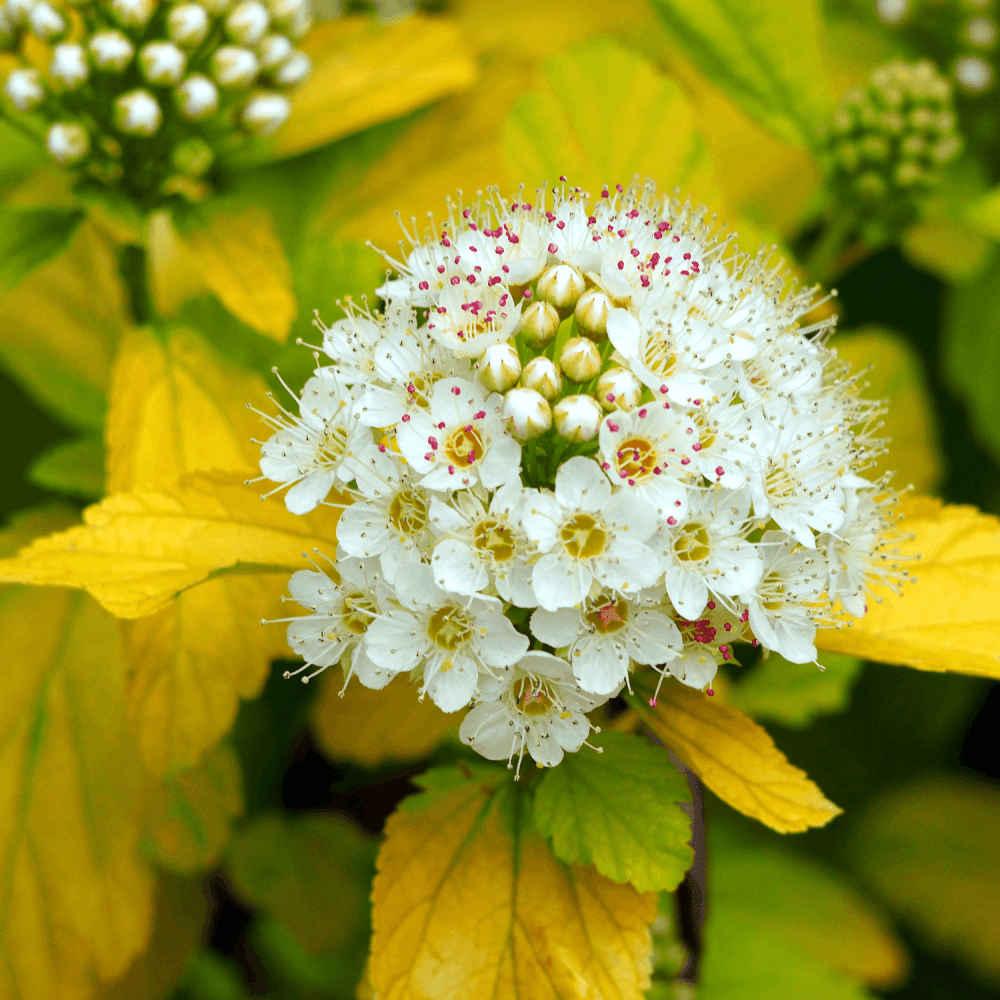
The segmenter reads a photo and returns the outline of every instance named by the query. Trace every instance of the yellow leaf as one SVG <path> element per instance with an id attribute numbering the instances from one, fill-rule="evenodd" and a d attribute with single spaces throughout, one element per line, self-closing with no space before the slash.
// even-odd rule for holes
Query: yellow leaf
<path id="1" fill-rule="evenodd" d="M 291 120 L 277 135 L 272 149 L 281 156 L 295 155 L 364 128 L 397 117 L 454 92 L 469 89 L 476 80 L 476 65 L 454 25 L 446 19 L 414 16 L 393 25 L 378 25 L 368 18 L 346 18 L 316 26 L 302 45 L 315 62 L 311 79 L 294 94 Z"/>
<path id="2" fill-rule="evenodd" d="M 251 206 L 236 210 L 220 210 L 212 213 L 204 227 L 187 229 L 177 237 L 183 252 L 190 256 L 190 267 L 196 268 L 203 277 L 205 285 L 233 315 L 256 331 L 281 343 L 285 341 L 297 312 L 297 303 L 293 292 L 291 269 L 271 215 L 261 207 Z"/>
<path id="3" fill-rule="evenodd" d="M 250 439 L 261 430 L 261 419 L 246 408 L 247 402 L 263 402 L 267 389 L 261 377 L 226 363 L 196 332 L 179 328 L 170 333 L 166 344 L 147 331 L 134 331 L 123 340 L 114 369 L 106 429 L 108 493 L 114 493 L 173 481 L 186 472 L 214 469 L 255 472 L 260 449 Z"/>
<path id="4" fill-rule="evenodd" d="M 312 709 L 312 726 L 322 749 L 334 759 L 351 761 L 369 768 L 377 767 L 388 761 L 409 761 L 423 758 L 448 736 L 457 734 L 460 718 L 442 712 L 428 700 L 419 701 L 415 687 L 402 678 L 396 678 L 384 689 L 375 692 L 354 682 L 341 698 L 342 678 L 340 672 L 331 670 Z"/>
<path id="5" fill-rule="evenodd" d="M 917 497 L 901 500 L 902 529 L 913 537 L 897 544 L 903 567 L 918 579 L 905 583 L 898 595 L 883 587 L 877 588 L 877 600 L 869 600 L 867 614 L 844 628 L 819 630 L 816 639 L 818 648 L 930 671 L 950 671 L 1000 679 L 1000 609 L 996 603 L 1000 588 L 1000 520 L 969 506 L 944 505 L 938 500 Z"/>
<path id="6" fill-rule="evenodd" d="M 900 248 L 910 262 L 915 266 L 951 282 L 964 282 L 973 279 L 985 269 L 990 257 L 990 241 L 970 224 L 945 218 L 921 220 L 905 231 L 901 237 Z"/>
<path id="7" fill-rule="evenodd" d="M 104 405 L 116 343 L 127 323 L 125 299 L 111 246 L 90 222 L 82 223 L 66 253 L 38 269 L 0 300 L 0 354 L 5 368 L 17 377 L 37 399 L 73 426 L 96 429 L 103 425 Z"/>
<path id="8" fill-rule="evenodd" d="M 119 648 L 116 622 L 85 595 L 73 592 L 10 587 L 0 590 L 0 658 L 6 667 L 0 720 L 0 996 L 30 1000 L 90 1000 L 99 984 L 119 977 L 147 944 L 152 924 L 152 878 L 137 854 L 148 783 L 126 724 L 124 701 L 124 666 Z"/>
<path id="9" fill-rule="evenodd" d="M 887 400 L 887 413 L 881 418 L 884 424 L 879 434 L 890 438 L 889 453 L 879 458 L 872 479 L 888 469 L 896 471 L 895 481 L 900 487 L 911 486 L 919 492 L 931 491 L 940 479 L 943 464 L 933 406 L 919 358 L 906 340 L 899 335 L 876 327 L 867 327 L 860 330 L 836 334 L 830 343 L 855 371 L 871 366 L 864 379 L 867 386 L 863 393 L 866 398 Z"/>
<path id="10" fill-rule="evenodd" d="M 190 474 L 174 487 L 162 492 L 138 491 L 114 495 L 84 510 L 84 525 L 36 541 L 15 557 L 0 561 L 0 581 L 85 588 L 117 617 L 136 618 L 160 611 L 178 593 L 206 579 L 214 571 L 235 567 L 241 563 L 257 568 L 301 568 L 303 553 L 317 547 L 334 551 L 339 509 L 326 507 L 306 516 L 291 515 L 279 498 L 263 501 L 234 474 Z"/>
<path id="11" fill-rule="evenodd" d="M 215 862 L 221 848 L 229 839 L 231 824 L 243 813 L 242 782 L 239 761 L 234 751 L 226 746 L 220 746 L 204 755 L 197 767 L 180 773 L 162 783 L 152 797 L 147 833 L 152 842 L 153 854 L 159 864 L 181 874 L 191 874 L 209 867 Z"/>
<path id="12" fill-rule="evenodd" d="M 373 940 L 368 979 L 379 1000 L 514 1000 L 520 998 L 639 1000 L 650 983 L 651 943 L 649 925 L 656 917 L 656 896 L 610 881 L 589 868 L 560 864 L 531 824 L 528 803 L 519 802 L 508 772 L 461 767 L 423 775 L 419 782 L 433 791 L 409 800 L 388 820 L 373 889 Z"/>
<path id="13" fill-rule="evenodd" d="M 604 39 L 575 47 L 566 54 L 553 57 L 544 65 L 545 87 L 538 92 L 522 96 L 514 106 L 506 127 L 505 152 L 509 172 L 530 186 L 564 175 L 596 197 L 605 183 L 626 183 L 636 174 L 654 179 L 662 190 L 670 190 L 676 185 L 689 186 L 702 151 L 693 130 L 691 110 L 676 83 L 656 72 L 646 60 Z M 624 130 L 613 108 L 628 106 L 630 126 Z"/>
<path id="14" fill-rule="evenodd" d="M 712 791 L 734 808 L 779 832 L 799 832 L 826 824 L 841 812 L 802 771 L 790 764 L 764 729 L 736 710 L 717 703 L 701 692 L 671 681 L 661 688 L 656 709 L 648 709 L 637 700 L 632 699 L 633 706 L 656 736 L 691 768 Z"/>
<path id="15" fill-rule="evenodd" d="M 156 901 L 155 923 L 149 947 L 131 966 L 123 977 L 99 992 L 99 1000 L 162 1000 L 171 994 L 183 975 L 192 954 L 201 942 L 209 915 L 209 902 L 201 879 L 184 879 L 165 874 L 161 879 Z"/>
<path id="16" fill-rule="evenodd" d="M 147 263 L 147 274 L 150 293 L 157 310 L 164 316 L 173 317 L 187 300 L 209 293 L 209 289 L 194 257 L 182 243 L 168 211 L 162 210 L 152 213 L 148 218 L 146 231 Z"/>
<path id="17" fill-rule="evenodd" d="M 255 698 L 266 679 L 271 660 L 280 655 L 290 656 L 283 625 L 259 625 L 262 616 L 280 616 L 279 600 L 287 588 L 288 572 L 221 576 L 184 591 L 158 613 L 122 624 L 125 652 L 131 669 L 127 694 L 129 714 L 137 733 L 145 763 L 157 775 L 196 764 L 202 753 L 231 729 L 241 698 Z"/>

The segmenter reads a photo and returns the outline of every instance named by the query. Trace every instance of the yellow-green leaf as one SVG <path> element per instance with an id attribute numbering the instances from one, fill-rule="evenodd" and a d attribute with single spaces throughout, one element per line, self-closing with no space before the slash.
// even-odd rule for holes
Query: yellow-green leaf
<path id="1" fill-rule="evenodd" d="M 814 0 L 787 0 L 779 5 L 763 0 L 705 0 L 696 4 L 673 0 L 654 0 L 653 5 L 691 58 L 706 75 L 730 94 L 751 116 L 782 139 L 810 144 L 829 110 L 830 94 L 818 43 L 819 17 Z"/>
<path id="2" fill-rule="evenodd" d="M 182 977 L 189 960 L 203 937 L 210 914 L 209 901 L 202 879 L 184 879 L 166 874 L 161 876 L 156 898 L 155 922 L 149 947 L 129 968 L 125 975 L 98 993 L 99 1000 L 162 1000 L 171 994 Z"/>
<path id="3" fill-rule="evenodd" d="M 764 729 L 736 710 L 715 702 L 703 693 L 674 681 L 662 686 L 656 708 L 648 708 L 637 699 L 632 699 L 633 706 L 659 739 L 699 776 L 708 788 L 734 808 L 782 833 L 795 832 L 825 825 L 841 812 L 802 771 L 790 764 Z"/>
<path id="4" fill-rule="evenodd" d="M 558 863 L 531 823 L 507 770 L 460 766 L 443 772 L 429 772 L 417 780 L 430 791 L 408 800 L 388 821 L 373 891 L 373 938 L 368 980 L 379 1000 L 514 1000 L 520 998 L 639 1000 L 650 983 L 651 955 L 650 924 L 656 916 L 656 897 L 608 880 L 591 869 Z"/>
<path id="5" fill-rule="evenodd" d="M 1000 785 L 956 776 L 925 778 L 888 794 L 876 803 L 855 830 L 851 852 L 857 869 L 879 895 L 919 931 L 935 950 L 959 957 L 973 966 L 978 973 L 1000 985 Z"/>
<path id="6" fill-rule="evenodd" d="M 42 405 L 48 408 L 73 427 L 99 431 L 103 423 L 105 403 L 115 345 L 126 324 L 125 297 L 111 246 L 90 222 L 82 223 L 67 251 L 34 272 L 0 300 L 0 361 Z"/>
<path id="7" fill-rule="evenodd" d="M 710 833 L 712 862 L 708 873 L 713 915 L 710 919 L 721 922 L 745 920 L 767 930 L 790 947 L 801 948 L 827 966 L 853 978 L 879 988 L 890 988 L 904 980 L 908 965 L 906 952 L 889 930 L 887 920 L 851 886 L 847 879 L 825 866 L 776 845 L 752 841 L 713 820 Z M 772 955 L 776 965 L 780 963 L 780 955 Z"/>
<path id="8" fill-rule="evenodd" d="M 290 818 L 275 815 L 259 816 L 237 834 L 228 853 L 227 870 L 236 892 L 249 903 L 270 913 L 288 928 L 308 953 L 319 954 L 333 950 L 350 939 L 366 923 L 369 889 L 374 865 L 375 841 L 341 816 L 313 814 Z"/>
<path id="9" fill-rule="evenodd" d="M 377 767 L 389 761 L 408 761 L 423 759 L 444 739 L 457 734 L 460 719 L 454 714 L 443 713 L 429 700 L 420 701 L 415 687 L 404 677 L 395 677 L 385 689 L 375 691 L 354 682 L 340 698 L 343 680 L 340 670 L 330 670 L 312 710 L 311 723 L 320 746 L 334 759 L 351 761 L 369 768 Z"/>
<path id="10" fill-rule="evenodd" d="M 280 598 L 287 588 L 288 572 L 222 575 L 184 591 L 154 615 L 122 623 L 125 651 L 131 669 L 127 693 L 128 707 L 146 764 L 157 775 L 196 764 L 202 753 L 230 730 L 242 698 L 254 698 L 263 686 L 272 658 L 289 654 L 283 625 L 260 625 L 261 617 L 281 617 Z"/>
<path id="11" fill-rule="evenodd" d="M 906 340 L 898 334 L 876 327 L 867 327 L 859 330 L 836 334 L 831 343 L 841 358 L 850 363 L 854 371 L 869 368 L 864 377 L 867 386 L 862 394 L 867 398 L 887 400 L 887 413 L 881 418 L 885 425 L 879 433 L 890 439 L 888 454 L 878 458 L 872 478 L 889 469 L 896 472 L 895 482 L 899 488 L 910 486 L 921 492 L 931 492 L 940 480 L 943 463 L 933 405 L 919 358 Z"/>
<path id="12" fill-rule="evenodd" d="M 233 315 L 258 332 L 283 344 L 298 310 L 292 287 L 291 269 L 271 215 L 262 208 L 251 206 L 239 209 L 225 209 L 212 212 L 205 225 L 192 227 L 179 234 L 178 243 L 182 252 L 190 257 L 189 268 L 196 268 L 205 285 Z"/>
<path id="13" fill-rule="evenodd" d="M 181 874 L 191 874 L 210 867 L 229 838 L 232 824 L 243 812 L 242 779 L 238 758 L 232 748 L 222 745 L 206 753 L 196 767 L 167 778 L 152 796 L 147 834 L 151 842 L 152 853 L 159 864 Z"/>
<path id="14" fill-rule="evenodd" d="M 247 403 L 263 404 L 267 389 L 261 377 L 227 363 L 193 330 L 175 329 L 164 343 L 147 331 L 133 331 L 122 342 L 113 373 L 106 432 L 108 456 L 107 489 L 113 493 L 171 482 L 186 472 L 214 469 L 255 472 L 260 449 L 250 439 L 261 430 L 261 419 L 247 409 Z"/>
<path id="15" fill-rule="evenodd" d="M 647 61 L 604 39 L 575 47 L 566 54 L 551 58 L 544 66 L 545 89 L 520 97 L 513 107 L 505 129 L 505 156 L 509 173 L 531 186 L 564 175 L 596 197 L 604 184 L 627 183 L 636 174 L 654 179 L 664 191 L 679 185 L 688 187 L 703 151 L 692 128 L 692 113 L 677 84 L 655 71 Z M 628 108 L 629 127 L 622 127 L 619 111 L 623 106 Z"/>
<path id="16" fill-rule="evenodd" d="M 103 443 L 98 436 L 80 438 L 59 444 L 44 452 L 33 461 L 27 472 L 27 478 L 35 484 L 51 491 L 92 499 L 100 497 L 105 491 L 104 460 L 105 456 Z"/>
<path id="17" fill-rule="evenodd" d="M 322 24 L 312 31 L 302 46 L 314 60 L 313 76 L 294 95 L 291 119 L 275 138 L 273 152 L 283 156 L 298 154 L 359 130 L 399 116 L 452 93 L 470 88 L 476 79 L 476 65 L 454 25 L 445 19 L 415 16 L 393 25 L 380 25 L 367 18 L 348 18 Z"/>
<path id="18" fill-rule="evenodd" d="M 7 586 L 0 591 L 0 660 L 8 666 L 0 708 L 0 996 L 29 1000 L 91 1000 L 101 983 L 120 977 L 147 943 L 151 931 L 153 881 L 138 852 L 148 782 L 127 727 L 124 702 L 124 668 L 115 621 L 83 593 Z"/>
<path id="19" fill-rule="evenodd" d="M 121 618 L 138 618 L 161 610 L 176 594 L 206 579 L 213 572 L 247 564 L 247 568 L 302 568 L 303 553 L 317 547 L 334 551 L 339 510 L 327 507 L 307 516 L 290 515 L 279 497 L 263 501 L 236 475 L 220 473 L 187 475 L 174 487 L 160 492 L 144 491 L 116 494 L 84 511 L 84 525 L 36 541 L 13 558 L 0 560 L 0 581 L 86 588 L 106 608 Z"/>
<path id="20" fill-rule="evenodd" d="M 920 221 L 905 231 L 901 237 L 900 248 L 908 260 L 917 267 L 950 282 L 962 282 L 977 277 L 989 260 L 990 240 L 968 223 L 946 218 L 935 218 Z"/>
<path id="21" fill-rule="evenodd" d="M 816 634 L 818 648 L 931 671 L 950 671 L 1000 679 L 1000 608 L 996 602 L 1000 587 L 1000 520 L 968 506 L 944 505 L 936 499 L 904 498 L 900 504 L 903 531 L 913 535 L 897 543 L 902 567 L 918 579 L 903 584 L 900 595 L 878 586 L 875 600 L 870 599 L 865 616 L 840 629 L 823 629 Z"/>

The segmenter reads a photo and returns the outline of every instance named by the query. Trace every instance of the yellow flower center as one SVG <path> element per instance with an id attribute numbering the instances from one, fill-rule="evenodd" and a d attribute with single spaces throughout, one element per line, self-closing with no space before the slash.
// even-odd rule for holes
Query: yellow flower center
<path id="1" fill-rule="evenodd" d="M 616 453 L 616 465 L 619 472 L 625 474 L 624 478 L 633 484 L 647 478 L 653 474 L 652 470 L 657 463 L 657 451 L 653 445 L 647 438 L 633 437 L 623 442 L 619 447 Z"/>
<path id="2" fill-rule="evenodd" d="M 590 514 L 577 514 L 564 523 L 560 531 L 560 537 L 566 551 L 572 558 L 587 559 L 599 556 L 604 550 L 607 538 L 606 532 Z"/>
<path id="3" fill-rule="evenodd" d="M 626 627 L 628 620 L 628 606 L 624 600 L 614 601 L 610 598 L 601 596 L 597 601 L 595 610 L 586 615 L 587 620 L 602 634 L 612 634 Z"/>
<path id="4" fill-rule="evenodd" d="M 647 339 L 642 351 L 642 360 L 645 366 L 652 372 L 661 377 L 668 377 L 674 370 L 677 364 L 677 358 L 666 341 L 659 336 L 655 336 Z"/>
<path id="5" fill-rule="evenodd" d="M 354 592 L 346 595 L 343 602 L 342 617 L 343 627 L 354 634 L 360 635 L 365 633 L 377 612 L 377 608 L 369 596 L 363 592 Z"/>
<path id="6" fill-rule="evenodd" d="M 683 562 L 701 562 L 710 555 L 710 547 L 707 529 L 702 525 L 695 523 L 689 523 L 680 530 L 673 546 L 674 552 L 677 559 Z"/>
<path id="7" fill-rule="evenodd" d="M 489 553 L 496 562 L 508 562 L 514 556 L 514 549 L 510 528 L 498 519 L 490 518 L 484 518 L 477 523 L 474 529 L 474 547 L 481 552 Z"/>
<path id="8" fill-rule="evenodd" d="M 444 453 L 451 463 L 460 468 L 470 467 L 482 458 L 485 449 L 483 439 L 477 428 L 470 424 L 451 432 L 446 440 L 444 447 Z"/>
<path id="9" fill-rule="evenodd" d="M 468 642 L 473 632 L 474 620 L 465 610 L 448 604 L 439 608 L 431 615 L 427 627 L 427 633 L 430 639 L 442 649 L 451 652 Z"/>
<path id="10" fill-rule="evenodd" d="M 543 682 L 538 682 L 536 686 L 527 678 L 523 678 L 515 698 L 515 702 L 522 713 L 531 717 L 543 716 L 553 708 L 556 700 L 549 686 Z"/>
<path id="11" fill-rule="evenodd" d="M 428 505 L 421 492 L 411 488 L 402 490 L 395 495 L 390 503 L 388 514 L 390 523 L 401 534 L 406 535 L 419 533 L 426 525 L 428 518 Z"/>

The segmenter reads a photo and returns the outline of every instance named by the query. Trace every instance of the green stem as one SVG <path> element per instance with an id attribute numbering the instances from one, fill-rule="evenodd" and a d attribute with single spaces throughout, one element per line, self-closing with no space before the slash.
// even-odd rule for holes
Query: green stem
<path id="1" fill-rule="evenodd" d="M 127 290 L 132 318 L 135 325 L 147 325 L 158 317 L 148 285 L 148 256 L 144 247 L 133 244 L 127 244 L 118 251 L 118 270 Z"/>
<path id="2" fill-rule="evenodd" d="M 837 275 L 837 260 L 841 255 L 856 224 L 856 218 L 852 212 L 842 210 L 836 213 L 806 257 L 804 264 L 811 277 L 821 283 L 827 283 Z"/>

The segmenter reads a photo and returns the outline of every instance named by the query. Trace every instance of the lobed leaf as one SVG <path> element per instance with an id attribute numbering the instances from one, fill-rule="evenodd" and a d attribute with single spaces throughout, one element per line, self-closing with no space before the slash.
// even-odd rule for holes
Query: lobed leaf
<path id="1" fill-rule="evenodd" d="M 84 511 L 84 525 L 35 541 L 13 558 L 0 560 L 0 581 L 86 588 L 106 609 L 121 618 L 139 618 L 162 610 L 177 594 L 206 579 L 215 571 L 237 568 L 300 569 L 304 553 L 315 547 L 335 551 L 338 509 L 326 508 L 307 516 L 290 515 L 280 500 L 261 501 L 237 474 L 205 473 L 184 477 L 176 486 L 157 492 L 141 490 L 113 495 Z"/>
<path id="2" fill-rule="evenodd" d="M 594 866 L 601 874 L 617 882 L 629 882 L 640 891 L 675 890 L 693 860 L 689 817 L 676 804 L 691 801 L 687 782 L 662 751 L 643 739 L 609 731 L 601 736 L 603 753 L 568 753 L 559 766 L 545 771 L 534 798 L 534 820 L 539 831 L 551 840 L 554 853 L 561 861 Z"/>
<path id="3" fill-rule="evenodd" d="M 1000 839 L 1000 786 L 964 777 L 942 775 L 921 779 L 882 797 L 853 831 L 851 853 L 856 869 L 880 896 L 910 923 L 935 950 L 962 958 L 982 976 L 1000 985 Z"/>
<path id="4" fill-rule="evenodd" d="M 656 708 L 648 709 L 633 699 L 632 703 L 650 729 L 698 775 L 709 789 L 734 808 L 782 833 L 799 832 L 826 824 L 841 812 L 802 771 L 790 764 L 764 729 L 736 710 L 717 703 L 701 692 L 673 681 L 662 687 Z"/>
<path id="5" fill-rule="evenodd" d="M 115 621 L 86 595 L 64 590 L 7 587 L 0 589 L 0 659 L 9 666 L 0 703 L 0 996 L 32 1000 L 87 1000 L 96 996 L 100 985 L 121 976 L 147 944 L 152 927 L 153 881 L 138 852 L 148 784 L 125 719 L 124 668 Z"/>
<path id="6" fill-rule="evenodd" d="M 1000 679 L 1000 614 L 995 597 L 1000 590 L 1000 520 L 968 506 L 946 505 L 930 498 L 902 498 L 902 529 L 913 536 L 898 543 L 901 565 L 918 579 L 903 584 L 900 595 L 878 586 L 876 600 L 869 600 L 867 614 L 844 628 L 819 630 L 816 641 L 820 649 L 932 671 L 950 671 Z"/>
<path id="7" fill-rule="evenodd" d="M 533 830 L 506 770 L 460 767 L 422 777 L 432 790 L 411 799 L 389 819 L 373 889 L 373 943 L 367 982 L 379 1000 L 448 1000 L 459 995 L 468 1000 L 513 1000 L 520 997 L 577 998 L 601 997 L 638 1000 L 650 983 L 651 945 L 649 925 L 656 916 L 656 897 L 610 881 L 590 868 L 566 867 L 554 858 L 540 835 Z"/>
<path id="8" fill-rule="evenodd" d="M 700 70 L 722 88 L 754 118 L 780 138 L 807 144 L 813 143 L 817 127 L 824 122 L 830 105 L 830 94 L 818 43 L 819 15 L 814 0 L 789 0 L 779 6 L 764 0 L 704 0 L 696 5 L 676 0 L 653 0 L 654 8 Z"/>
<path id="9" fill-rule="evenodd" d="M 377 691 L 352 683 L 341 698 L 342 676 L 339 671 L 330 670 L 322 683 L 321 691 L 311 710 L 311 724 L 319 744 L 327 754 L 336 760 L 346 760 L 372 769 L 391 761 L 409 762 L 423 759 L 449 736 L 457 736 L 460 719 L 455 715 L 442 712 L 429 700 L 419 700 L 416 687 L 405 677 L 396 677 L 383 689 Z"/>
<path id="10" fill-rule="evenodd" d="M 205 754 L 197 766 L 166 779 L 153 794 L 150 806 L 147 833 L 154 858 L 162 866 L 183 875 L 195 873 L 210 868 L 229 839 L 232 823 L 243 813 L 242 782 L 239 760 L 232 748 L 222 745 Z"/>
<path id="11" fill-rule="evenodd" d="M 76 439 L 56 445 L 36 458 L 27 471 L 27 479 L 47 490 L 93 499 L 100 497 L 104 492 L 104 444 L 99 438 L 95 436 Z"/>

